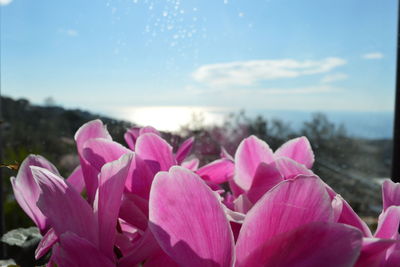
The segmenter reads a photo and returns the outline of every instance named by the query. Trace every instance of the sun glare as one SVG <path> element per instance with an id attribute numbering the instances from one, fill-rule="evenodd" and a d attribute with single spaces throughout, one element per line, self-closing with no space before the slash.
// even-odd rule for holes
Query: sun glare
<path id="1" fill-rule="evenodd" d="M 196 126 L 195 124 L 207 125 L 220 123 L 223 119 L 223 112 L 221 112 L 221 108 L 203 107 L 172 106 L 171 106 L 154 106 L 150 107 L 132 107 L 124 108 L 119 111 L 119 116 L 126 120 L 134 122 L 141 126 L 149 125 L 163 131 L 178 131 L 183 126 L 187 126 L 191 127 Z"/>

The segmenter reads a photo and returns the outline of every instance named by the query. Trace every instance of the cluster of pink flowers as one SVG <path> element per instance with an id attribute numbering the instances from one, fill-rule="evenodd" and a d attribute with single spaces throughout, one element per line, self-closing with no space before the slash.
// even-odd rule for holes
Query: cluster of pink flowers
<path id="1" fill-rule="evenodd" d="M 307 139 L 303 137 L 290 140 L 273 152 L 265 142 L 252 135 L 242 141 L 233 157 L 222 149 L 221 158 L 200 168 L 198 159 L 188 156 L 194 141 L 191 137 L 181 145 L 176 153 L 154 128 L 150 127 L 129 129 L 124 136 L 129 148 L 113 141 L 102 121 L 96 120 L 83 125 L 75 135 L 80 164 L 67 179 L 63 179 L 55 167 L 41 156 L 31 155 L 23 162 L 16 178 L 11 178 L 15 197 L 19 204 L 40 229 L 43 237 L 36 251 L 38 259 L 52 250 L 49 266 L 119 267 L 138 266 L 191 266 L 239 266 L 400 266 L 400 238 L 399 234 L 400 210 L 400 185 L 387 180 L 383 185 L 383 211 L 379 218 L 377 230 L 373 234 L 345 200 L 310 170 L 314 161 L 314 155 Z"/>

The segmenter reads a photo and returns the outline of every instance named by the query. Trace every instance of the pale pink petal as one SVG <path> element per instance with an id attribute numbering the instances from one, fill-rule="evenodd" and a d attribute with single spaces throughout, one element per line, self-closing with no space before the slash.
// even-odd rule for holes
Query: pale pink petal
<path id="1" fill-rule="evenodd" d="M 245 214 L 252 208 L 253 204 L 244 193 L 234 200 L 234 210 L 237 212 Z"/>
<path id="2" fill-rule="evenodd" d="M 115 264 L 112 262 L 97 249 L 95 245 L 86 240 L 71 232 L 67 232 L 60 236 L 60 246 L 56 250 L 54 260 L 59 267 L 72 267 L 70 266 L 79 267 L 115 267 Z"/>
<path id="3" fill-rule="evenodd" d="M 64 180 L 56 175 L 45 169 L 38 167 L 31 167 L 33 175 L 39 186 L 42 192 L 37 203 L 38 207 L 47 217 L 57 236 L 69 231 L 73 232 L 79 236 L 88 240 L 95 244 L 98 244 L 98 232 L 97 221 L 90 206 L 73 187 L 66 184 Z"/>
<path id="4" fill-rule="evenodd" d="M 90 139 L 97 138 L 104 138 L 109 140 L 113 140 L 112 139 L 105 126 L 100 120 L 94 120 L 85 124 L 79 128 L 75 135 L 75 139 L 77 146 L 77 148 L 80 159 L 82 170 L 84 176 L 85 184 L 89 202 L 92 203 L 97 189 L 98 183 L 97 179 L 98 171 L 87 162 L 83 157 L 83 146 L 86 141 Z"/>
<path id="5" fill-rule="evenodd" d="M 191 137 L 189 138 L 183 142 L 176 153 L 176 163 L 180 165 L 185 159 L 190 152 L 192 148 L 194 141 L 194 137 Z"/>
<path id="6" fill-rule="evenodd" d="M 238 254 L 238 260 L 236 264 L 237 267 L 246 267 L 248 266 L 255 267 L 291 266 L 302 267 L 321 266 L 328 267 L 350 267 L 354 265 L 360 252 L 362 241 L 362 235 L 358 229 L 348 226 L 335 223 L 315 222 L 301 226 L 290 231 L 282 233 L 265 242 L 264 244 L 259 244 L 257 249 L 244 256 Z M 239 253 L 246 253 L 243 250 Z"/>
<path id="7" fill-rule="evenodd" d="M 52 247 L 58 240 L 58 238 L 55 233 L 53 228 L 50 228 L 43 237 L 39 243 L 36 249 L 35 254 L 35 259 L 38 259 L 45 255 Z"/>
<path id="8" fill-rule="evenodd" d="M 14 193 L 15 198 L 18 203 L 25 212 L 34 222 L 38 227 L 43 235 L 49 227 L 46 217 L 40 210 L 37 206 L 36 203 L 39 198 L 40 193 L 40 189 L 35 180 L 32 174 L 30 167 L 32 166 L 36 166 L 44 168 L 57 175 L 59 175 L 58 171 L 53 164 L 52 164 L 43 157 L 38 155 L 29 155 L 22 163 L 19 169 L 18 173 L 16 177 L 11 177 L 11 182 Z"/>
<path id="9" fill-rule="evenodd" d="M 67 183 L 74 187 L 77 192 L 82 192 L 85 186 L 85 183 L 82 171 L 81 166 L 79 166 L 75 168 L 75 169 L 67 179 L 66 178 Z"/>
<path id="10" fill-rule="evenodd" d="M 138 127 L 133 127 L 133 128 L 126 130 L 128 131 L 124 134 L 124 138 L 126 142 L 127 143 L 129 148 L 134 151 L 135 147 L 136 140 L 140 134 L 140 128 Z"/>
<path id="11" fill-rule="evenodd" d="M 198 170 L 199 164 L 199 159 L 197 158 L 192 158 L 194 159 L 187 160 L 181 163 L 181 166 L 186 168 L 190 170 L 195 172 L 196 171 Z"/>
<path id="12" fill-rule="evenodd" d="M 395 183 L 388 179 L 386 180 L 385 180 L 382 186 L 382 192 L 383 206 L 384 210 L 393 205 L 398 206 L 400 206 L 400 183 Z"/>
<path id="13" fill-rule="evenodd" d="M 242 262 L 262 244 L 263 244 L 276 235 L 292 230 L 304 224 L 312 222 L 331 222 L 333 218 L 333 213 L 330 199 L 323 184 L 318 177 L 312 176 L 300 176 L 296 179 L 292 180 L 285 180 L 266 193 L 253 207 L 247 214 L 244 222 L 242 226 L 236 246 L 237 261 Z"/>
<path id="14" fill-rule="evenodd" d="M 314 175 L 314 173 L 303 165 L 289 158 L 283 157 L 279 157 L 281 158 L 276 158 L 275 162 L 273 164 L 279 171 L 284 178 L 285 180 L 294 178 L 298 175 Z"/>
<path id="15" fill-rule="evenodd" d="M 314 154 L 311 147 L 310 143 L 307 138 L 303 136 L 303 137 L 296 138 L 288 141 L 281 146 L 275 153 L 275 156 L 280 157 L 287 157 L 292 159 L 301 164 L 304 164 L 307 168 L 311 168 L 314 162 Z"/>
<path id="16" fill-rule="evenodd" d="M 84 143 L 83 148 L 83 156 L 96 170 L 100 171 L 103 165 L 109 162 L 114 161 L 118 159 L 123 155 L 128 153 L 132 153 L 132 151 L 126 148 L 118 143 L 111 140 L 106 139 L 102 138 L 95 138 L 89 140 Z"/>
<path id="17" fill-rule="evenodd" d="M 366 267 L 364 266 L 373 267 L 380 267 L 382 262 L 385 257 L 387 249 L 391 247 L 397 241 L 388 239 L 368 238 L 364 238 L 361 253 L 354 267 Z"/>
<path id="18" fill-rule="evenodd" d="M 332 199 L 332 202 L 331 202 L 334 214 L 333 222 L 338 222 L 339 219 L 342 213 L 343 207 L 343 199 L 338 195 Z"/>
<path id="19" fill-rule="evenodd" d="M 158 242 L 165 252 L 175 261 L 180 265 L 193 267 L 198 266 L 230 266 L 233 262 L 233 235 L 226 216 L 219 200 L 215 194 L 210 189 L 199 176 L 181 167 L 172 167 L 169 173 L 163 172 L 159 173 L 154 179 L 150 195 L 150 201 L 149 212 L 150 224 L 149 226 Z"/>
<path id="20" fill-rule="evenodd" d="M 247 194 L 248 199 L 254 204 L 268 191 L 280 182 L 283 181 L 283 177 L 277 168 L 273 166 L 273 164 L 260 163 L 258 167 L 254 176 L 253 182 L 251 187 Z"/>
<path id="21" fill-rule="evenodd" d="M 274 161 L 274 157 L 273 153 L 268 144 L 261 140 L 255 136 L 250 136 L 242 141 L 239 146 L 235 154 L 235 173 L 234 180 L 237 185 L 246 191 L 250 189 L 256 171 L 258 166 L 261 162 L 270 163 Z"/>
<path id="22" fill-rule="evenodd" d="M 232 193 L 235 198 L 244 193 L 245 193 L 244 190 L 237 185 L 234 180 L 230 180 L 229 182 L 228 180 L 229 186 L 230 190 L 231 188 Z"/>
<path id="23" fill-rule="evenodd" d="M 145 133 L 147 134 L 140 135 L 136 142 L 135 150 L 138 155 L 144 160 L 148 162 L 154 166 L 156 166 L 155 169 L 159 171 L 167 171 L 172 166 L 176 164 L 172 151 L 172 147 L 163 139 L 159 136 L 153 133 Z"/>
<path id="24" fill-rule="evenodd" d="M 232 161 L 225 159 L 218 159 L 198 169 L 196 173 L 202 178 L 206 181 L 212 182 L 213 183 L 220 184 L 228 181 L 232 179 L 234 171 L 234 165 Z"/>
<path id="25" fill-rule="evenodd" d="M 377 230 L 376 231 L 374 236 L 378 238 L 395 239 L 399 233 L 400 221 L 400 206 L 391 206 L 385 210 L 379 217 Z"/>
<path id="26" fill-rule="evenodd" d="M 142 135 L 147 133 L 151 133 L 155 134 L 159 136 L 161 136 L 161 135 L 158 130 L 157 131 L 154 127 L 150 126 L 146 126 L 141 128 L 140 127 L 139 134 L 140 135 Z"/>
<path id="27" fill-rule="evenodd" d="M 126 179 L 128 175 L 130 165 L 133 155 L 132 151 L 131 153 L 123 155 L 120 159 L 106 164 L 101 168 L 101 172 L 99 176 L 99 183 L 98 192 L 96 196 L 96 200 L 94 207 L 94 211 L 97 212 L 99 228 L 99 248 L 101 252 L 112 260 L 114 255 L 113 250 L 115 240 L 117 220 L 122 199 L 122 195 Z"/>

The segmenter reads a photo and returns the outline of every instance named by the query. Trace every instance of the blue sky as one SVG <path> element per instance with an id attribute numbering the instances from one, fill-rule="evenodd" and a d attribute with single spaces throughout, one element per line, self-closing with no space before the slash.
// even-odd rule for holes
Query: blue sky
<path id="1" fill-rule="evenodd" d="M 304 0 L 300 1 L 290 0 L 250 1 L 246 0 L 177 0 L 63 1 L 1 0 L 1 93 L 14 97 L 24 97 L 41 104 L 46 97 L 52 96 L 58 104 L 68 107 L 76 107 L 108 113 L 122 108 L 156 106 L 177 106 L 216 107 L 254 109 L 388 111 L 393 110 L 394 98 L 397 15 L 397 0 Z"/>

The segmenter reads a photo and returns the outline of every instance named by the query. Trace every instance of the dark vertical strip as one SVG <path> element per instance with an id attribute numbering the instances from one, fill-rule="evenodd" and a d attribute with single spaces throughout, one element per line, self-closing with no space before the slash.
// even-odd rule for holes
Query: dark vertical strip
<path id="1" fill-rule="evenodd" d="M 2 55 L 1 42 L 0 45 L 0 163 L 3 163 L 3 131 L 2 133 L 3 125 L 2 104 L 1 94 L 2 82 L 2 66 L 1 61 Z M 4 185 L 3 176 L 3 168 L 0 168 L 0 235 L 1 237 L 4 233 L 4 188 L 3 183 Z M 0 259 L 4 259 L 6 253 L 4 244 L 0 241 Z M 2 25 L 0 24 L 0 37 L 1 35 L 1 31 Z M 1 24 L 1 16 L 2 14 L 0 12 L 0 22 Z"/>
<path id="2" fill-rule="evenodd" d="M 394 127 L 393 146 L 392 168 L 392 172 L 391 177 L 394 182 L 400 182 L 400 6 L 398 6 L 398 17 L 397 40 L 397 49 L 396 82 L 395 105 Z"/>

